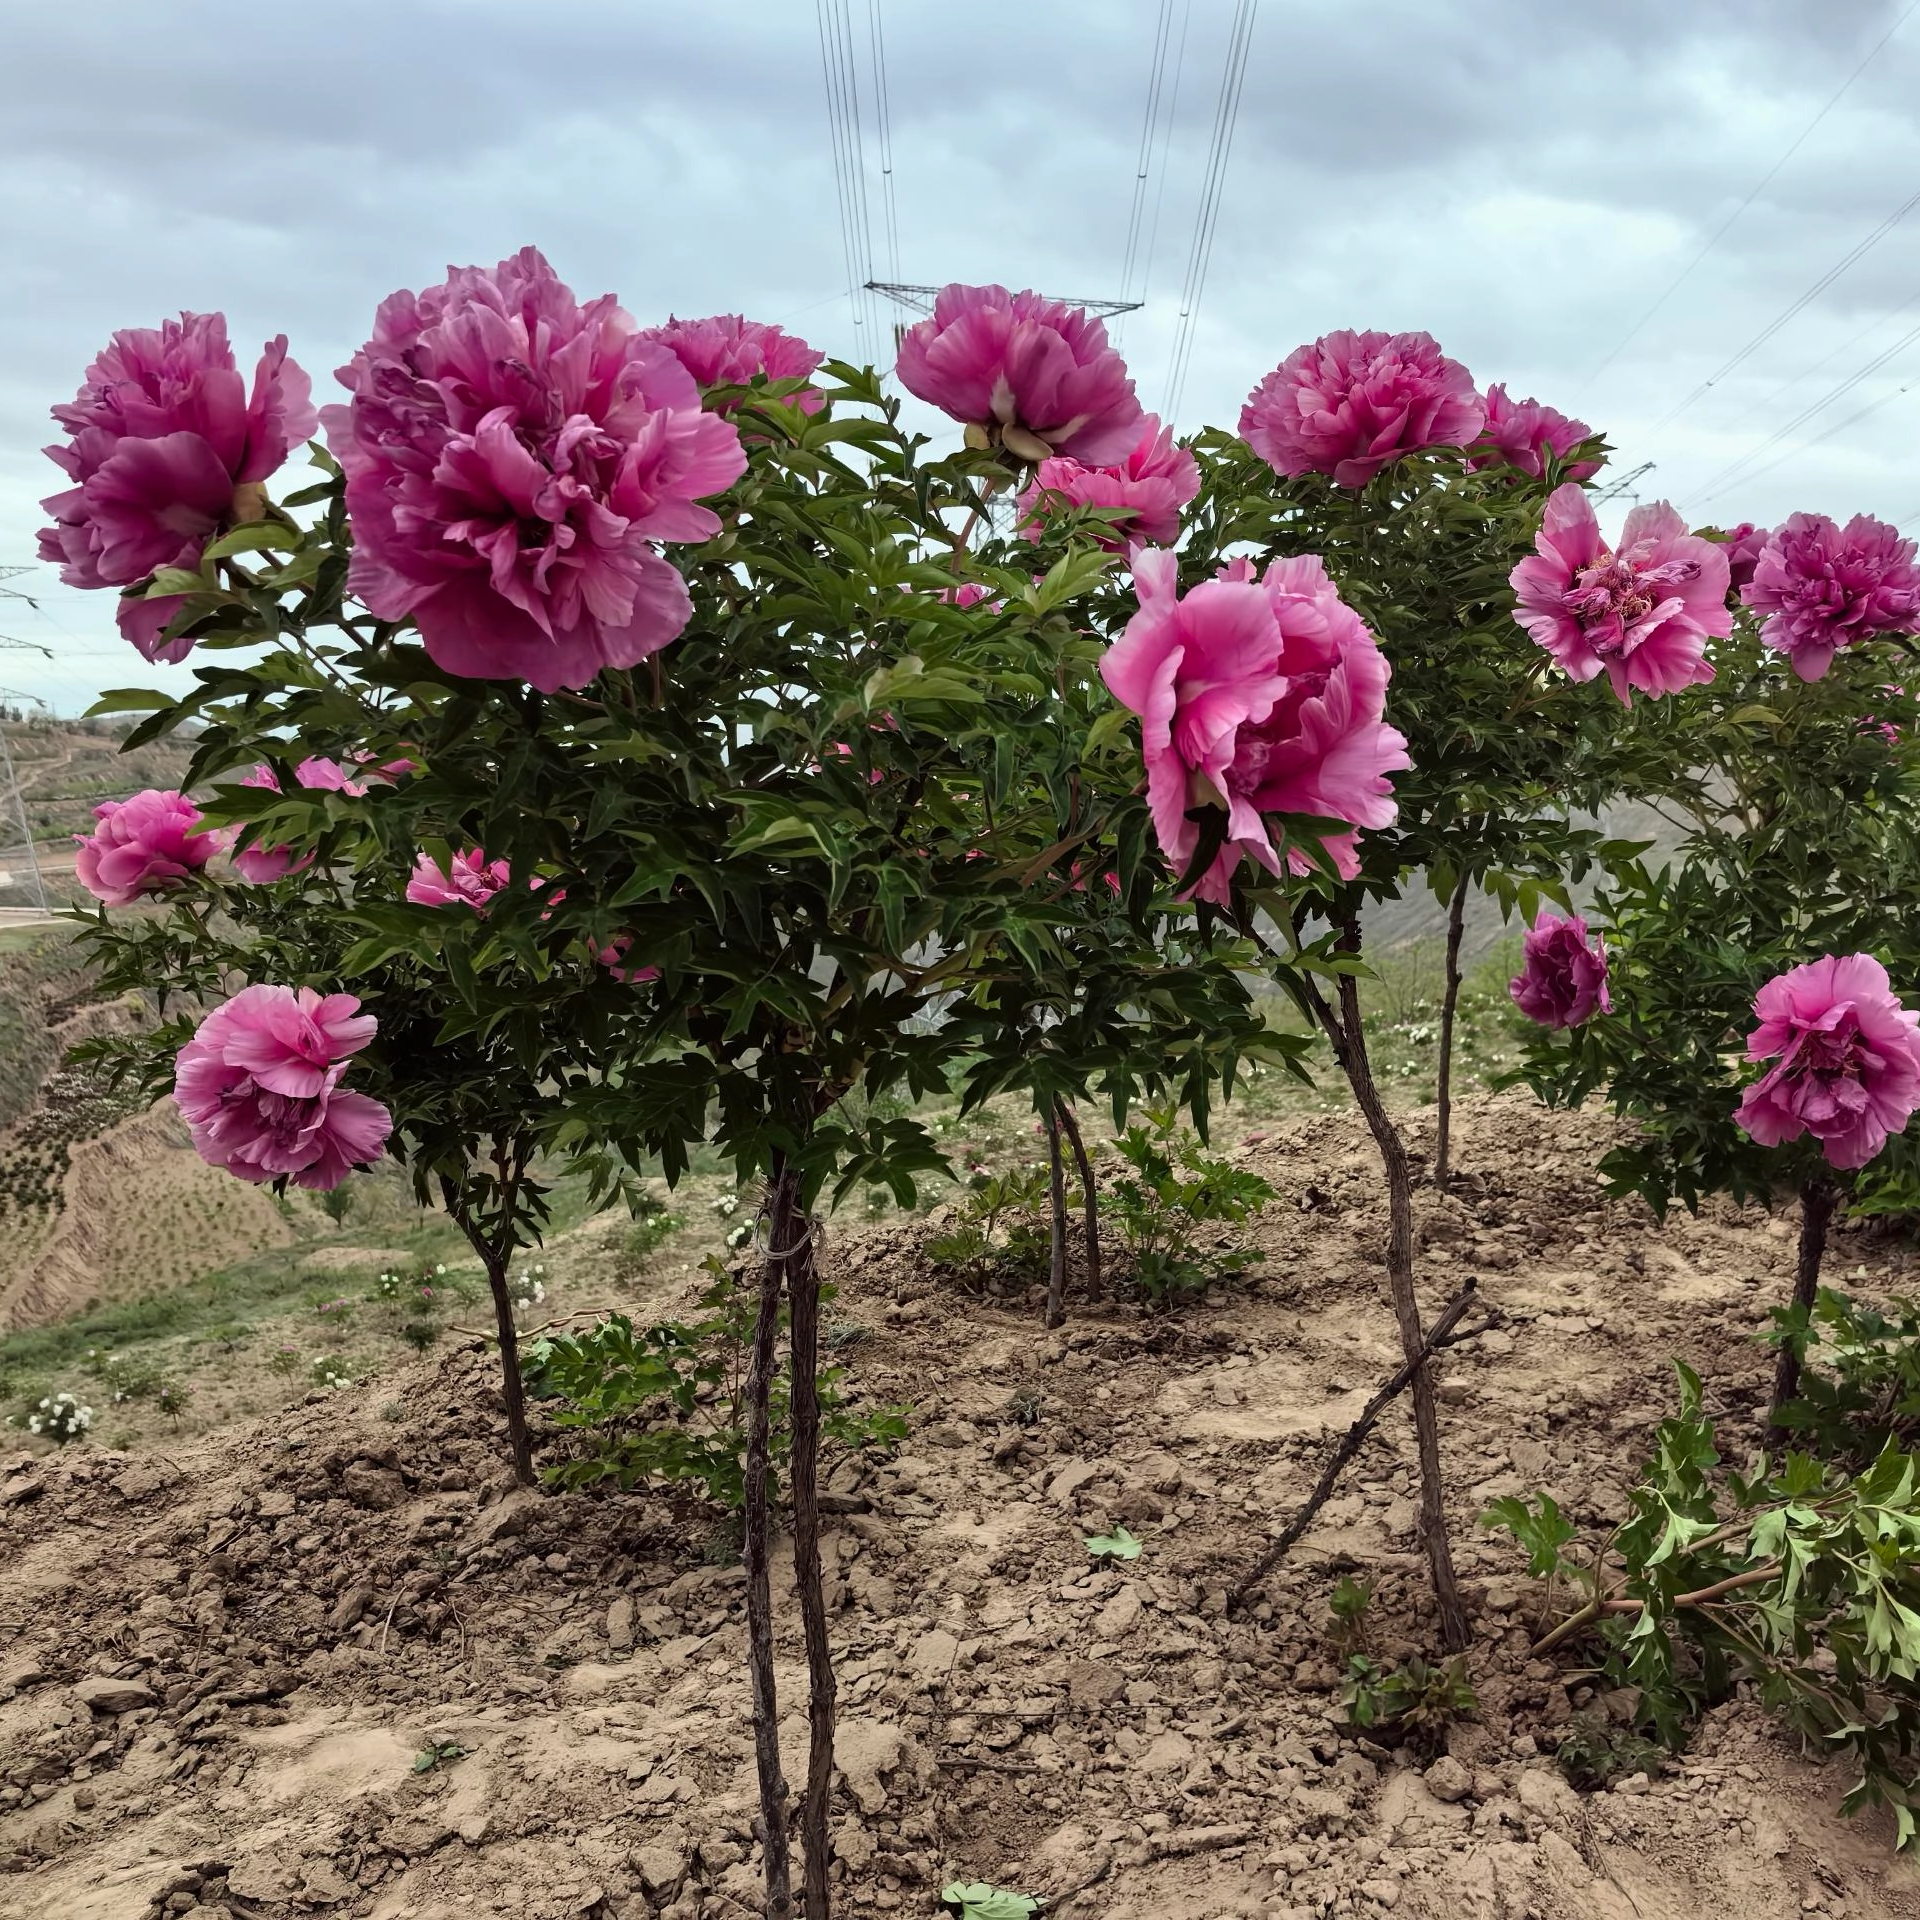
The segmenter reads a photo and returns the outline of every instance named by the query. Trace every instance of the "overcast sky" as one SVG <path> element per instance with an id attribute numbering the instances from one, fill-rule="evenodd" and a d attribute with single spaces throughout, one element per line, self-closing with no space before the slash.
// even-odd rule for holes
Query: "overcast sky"
<path id="1" fill-rule="evenodd" d="M 1871 510 L 1919 530 L 1920 334 L 1799 427 L 1765 443 L 1920 324 L 1920 207 L 1703 395 L 1679 404 L 1920 190 L 1920 25 L 1907 0 L 1597 0 L 1573 8 L 1503 0 L 1263 0 L 1178 425 L 1233 422 L 1247 390 L 1296 343 L 1339 326 L 1429 330 L 1476 375 L 1582 415 L 1694 523 Z M 0 563 L 33 560 L 39 498 L 61 482 L 42 454 L 48 419 L 111 331 L 187 309 L 226 311 L 243 366 L 280 330 L 324 401 L 383 295 L 536 242 L 582 296 L 612 290 L 640 320 L 727 310 L 779 321 L 836 354 L 878 358 L 848 302 L 815 8 L 794 0 L 670 6 L 638 0 L 339 0 L 299 9 L 87 0 L 15 12 L 0 72 L 0 236 L 12 283 L 0 317 Z M 992 281 L 1087 296 L 1119 294 L 1159 0 L 972 0 L 966 7 L 884 0 L 900 279 Z M 1174 31 L 1190 15 L 1166 164 L 1149 175 L 1147 305 L 1122 336 L 1146 405 L 1161 406 L 1233 5 L 1175 0 Z M 0 650 L 0 685 L 78 712 L 101 686 L 187 682 L 143 662 L 115 636 L 111 594 L 67 591 L 39 566 L 21 579 L 42 610 L 0 602 L 0 632 L 51 646 L 56 659 Z M 1898 21 L 1897 33 L 1646 324 L 1627 337 Z M 892 278 L 873 121 L 866 128 L 876 271 Z M 852 0 L 863 108 L 871 113 L 867 0 Z"/>

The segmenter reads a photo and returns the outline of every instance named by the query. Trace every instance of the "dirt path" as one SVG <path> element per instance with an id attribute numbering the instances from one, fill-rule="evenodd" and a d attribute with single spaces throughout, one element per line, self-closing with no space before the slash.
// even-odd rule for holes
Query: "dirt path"
<path id="1" fill-rule="evenodd" d="M 1579 1516 L 1614 1511 L 1667 1397 L 1671 1353 L 1700 1365 L 1734 1451 L 1752 1439 L 1767 1366 L 1747 1340 L 1788 1272 L 1785 1224 L 1729 1210 L 1656 1228 L 1641 1209 L 1604 1200 L 1591 1176 L 1601 1123 L 1554 1122 L 1515 1100 L 1471 1104 L 1462 1131 L 1467 1198 L 1427 1201 L 1422 1238 L 1430 1301 L 1474 1272 L 1507 1326 L 1448 1356 L 1442 1385 L 1453 1522 L 1474 1617 L 1479 1717 L 1453 1727 L 1437 1770 L 1349 1732 L 1335 1703 L 1325 1601 L 1342 1568 L 1377 1579 L 1375 1648 L 1389 1658 L 1427 1645 L 1405 1427 L 1390 1417 L 1250 1619 L 1227 1617 L 1223 1590 L 1312 1480 L 1325 1435 L 1345 1425 L 1395 1349 L 1380 1289 L 1377 1178 L 1356 1126 L 1321 1119 L 1251 1138 L 1239 1151 L 1278 1184 L 1258 1283 L 1168 1323 L 1081 1304 L 1061 1337 L 1028 1313 L 960 1299 L 927 1274 L 904 1228 L 842 1234 L 830 1248 L 854 1389 L 916 1404 L 908 1448 L 885 1466 L 841 1465 L 828 1559 L 841 1686 L 838 1911 L 932 1915 L 939 1881 L 957 1875 L 1046 1894 L 1070 1920 L 1386 1915 L 1452 1920 L 1777 1920 L 1808 1914 L 1920 1917 L 1920 1882 L 1877 1821 L 1839 1821 L 1840 1771 L 1800 1757 L 1750 1703 L 1720 1708 L 1666 1776 L 1582 1800 L 1548 1759 L 1575 1700 L 1528 1656 L 1527 1588 L 1513 1553 L 1473 1527 L 1487 1498 L 1546 1484 Z M 100 1920 L 193 1909 L 231 1914 L 714 1920 L 758 1911 L 739 1575 L 707 1509 L 657 1496 L 551 1497 L 507 1491 L 485 1354 L 447 1355 L 167 1455 L 0 1456 L 0 1616 L 18 1635 L 0 1663 L 0 1917 Z M 787 1605 L 780 1639 L 783 1734 L 796 1767 L 802 1744 L 798 1619 Z M 1130 1566 L 1090 1568 L 1082 1538 L 1122 1520 L 1146 1543 Z M 1885 1251 L 1844 1242 L 1834 1264 L 1890 1282 Z M 466 1752 L 416 1774 L 430 1739 Z"/>

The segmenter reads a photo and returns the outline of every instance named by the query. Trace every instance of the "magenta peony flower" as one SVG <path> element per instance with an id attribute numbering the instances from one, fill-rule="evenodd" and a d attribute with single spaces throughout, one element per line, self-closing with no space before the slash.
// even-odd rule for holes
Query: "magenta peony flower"
<path id="1" fill-rule="evenodd" d="M 1118 553 L 1135 543 L 1170 545 L 1180 537 L 1180 510 L 1195 498 L 1201 485 L 1197 461 L 1190 451 L 1175 444 L 1171 429 L 1162 426 L 1156 415 L 1144 415 L 1138 440 L 1122 462 L 1111 466 L 1090 466 L 1060 456 L 1041 461 L 1033 484 L 1019 497 L 1029 539 L 1039 539 L 1038 521 L 1063 500 L 1071 506 L 1126 511 L 1128 517 L 1112 522 L 1098 544 Z"/>
<path id="2" fill-rule="evenodd" d="M 256 1184 L 291 1177 L 302 1187 L 323 1190 L 337 1186 L 353 1169 L 378 1159 L 392 1128 L 391 1113 L 379 1102 L 341 1087 L 348 1056 L 365 1047 L 377 1028 L 372 1016 L 359 1015 L 357 997 L 253 984 L 207 1015 L 177 1058 L 174 1098 L 202 1158 Z"/>
<path id="3" fill-rule="evenodd" d="M 417 296 L 402 290 L 381 304 L 373 337 L 338 374 L 353 400 L 322 410 L 329 443 L 344 468 L 356 542 L 348 585 L 380 619 L 414 618 L 428 652 L 444 670 L 465 677 L 523 679 L 545 693 L 588 684 L 604 667 L 630 667 L 673 641 L 691 618 L 691 602 L 682 576 L 655 551 L 659 542 L 703 542 L 720 528 L 717 516 L 694 502 L 731 486 L 746 466 L 736 429 L 701 409 L 698 389 L 675 353 L 642 335 L 609 295 L 581 305 L 534 248 L 491 269 L 450 269 L 447 280 Z"/>
<path id="4" fill-rule="evenodd" d="M 1743 522 L 1726 531 L 1724 540 L 1729 564 L 1729 581 L 1732 592 L 1739 595 L 1751 580 L 1759 557 L 1771 537 L 1770 530 L 1748 522 Z"/>
<path id="5" fill-rule="evenodd" d="M 75 587 L 133 586 L 162 567 L 198 568 L 206 539 L 236 519 L 257 517 L 257 494 L 236 504 L 237 489 L 255 489 L 283 463 L 290 446 L 311 436 L 317 424 L 307 375 L 287 357 L 284 335 L 266 344 L 248 395 L 229 345 L 224 316 L 183 313 L 178 322 L 118 332 L 92 365 L 74 402 L 51 410 L 71 441 L 45 450 L 76 484 L 41 501 L 55 523 L 39 533 L 39 557 L 62 563 L 61 580 Z M 121 631 L 150 661 L 178 662 L 192 649 L 191 639 L 162 637 L 181 604 L 180 595 L 153 600 L 125 599 L 118 610 Z"/>
<path id="6" fill-rule="evenodd" d="M 1879 1153 L 1890 1135 L 1903 1131 L 1920 1098 L 1920 1015 L 1906 1009 L 1892 991 L 1886 970 L 1870 955 L 1826 956 L 1769 980 L 1757 994 L 1753 1008 L 1760 1023 L 1748 1037 L 1748 1060 L 1779 1062 L 1745 1090 L 1735 1117 L 1741 1128 L 1764 1147 L 1790 1143 L 1811 1132 L 1831 1166 L 1848 1169 L 1864 1166 Z"/>
<path id="7" fill-rule="evenodd" d="M 1584 682 L 1605 670 L 1619 699 L 1630 704 L 1630 687 L 1655 697 L 1713 679 L 1713 670 L 1704 657 L 1706 639 L 1726 637 L 1732 628 L 1727 602 L 1727 551 L 1719 543 L 1689 534 L 1676 511 L 1665 502 L 1637 507 L 1628 514 L 1617 551 L 1603 543 L 1590 498 L 1571 482 L 1556 489 L 1548 498 L 1535 554 L 1515 566 L 1510 579 L 1519 603 L 1513 616 L 1574 680 Z"/>
<path id="8" fill-rule="evenodd" d="M 251 884 L 272 884 L 292 872 L 304 871 L 316 856 L 310 852 L 296 859 L 292 847 L 285 845 L 266 847 L 256 845 L 236 850 L 232 863 L 240 879 Z M 316 756 L 303 760 L 295 768 L 296 782 L 305 789 L 341 791 L 356 798 L 368 792 L 368 781 L 352 779 L 346 768 L 328 758 Z M 238 783 L 243 786 L 278 793 L 282 790 L 272 767 L 262 762 Z"/>
<path id="9" fill-rule="evenodd" d="M 1026 291 L 1014 294 L 999 285 L 968 286 L 955 283 L 940 289 L 932 316 L 909 329 L 901 340 L 895 371 L 905 388 L 976 431 L 982 445 L 996 440 L 1022 459 L 1038 462 L 1057 454 L 1092 467 L 1124 462 L 1137 437 L 1142 411 L 1123 360 L 1108 342 L 1104 324 L 1080 310 Z"/>
<path id="10" fill-rule="evenodd" d="M 670 319 L 665 325 L 643 330 L 637 338 L 669 348 L 700 387 L 747 386 L 760 374 L 773 381 L 809 378 L 824 359 L 822 353 L 773 324 L 747 321 L 739 315 L 719 315 L 697 320 Z M 824 395 L 813 387 L 800 390 L 790 401 L 811 415 L 824 405 Z M 739 399 L 731 399 L 711 409 L 723 413 L 734 411 Z"/>
<path id="11" fill-rule="evenodd" d="M 1210 806 L 1225 808 L 1227 838 L 1214 862 L 1190 889 L 1192 896 L 1224 903 L 1243 855 L 1278 874 L 1282 863 L 1263 816 L 1294 812 L 1351 821 L 1356 828 L 1386 826 L 1396 815 L 1387 773 L 1408 766 L 1404 738 L 1382 720 L 1389 668 L 1371 633 L 1339 597 L 1315 556 L 1276 560 L 1258 583 L 1244 560 L 1180 598 L 1174 554 L 1155 548 L 1135 553 L 1134 570 L 1141 608 L 1102 662 L 1103 679 L 1119 701 L 1140 716 L 1150 804 L 1160 844 L 1182 874 L 1200 846 L 1200 825 L 1189 813 Z M 1325 843 L 1341 873 L 1358 871 L 1353 834 L 1331 836 Z M 1296 872 L 1311 865 L 1296 847 L 1287 855 Z"/>
<path id="12" fill-rule="evenodd" d="M 1485 396 L 1484 442 L 1490 451 L 1475 454 L 1469 464 L 1478 469 L 1502 463 L 1532 478 L 1544 478 L 1548 456 L 1560 459 L 1594 435 L 1590 426 L 1534 399 L 1510 400 L 1504 383 L 1490 386 Z M 1591 477 L 1605 462 L 1598 458 L 1577 462 L 1563 471 L 1565 480 L 1578 481 Z"/>
<path id="13" fill-rule="evenodd" d="M 1326 472 L 1341 486 L 1359 488 L 1400 457 L 1434 446 L 1466 446 L 1480 435 L 1487 411 L 1464 366 L 1444 356 L 1429 334 L 1341 330 L 1298 348 L 1257 386 L 1243 408 L 1238 430 L 1253 450 L 1284 476 Z"/>
<path id="14" fill-rule="evenodd" d="M 1805 682 L 1823 678 L 1837 649 L 1863 643 L 1883 633 L 1908 633 L 1920 625 L 1920 569 L 1915 566 L 1915 543 L 1873 516 L 1857 515 L 1843 529 L 1824 514 L 1794 514 L 1766 540 L 1741 599 L 1764 619 L 1760 634 L 1764 644 L 1787 655 L 1796 674 Z"/>
<path id="15" fill-rule="evenodd" d="M 463 904 L 481 913 L 494 895 L 511 882 L 510 866 L 505 860 L 488 861 L 482 848 L 453 853 L 449 868 L 443 870 L 425 851 L 419 855 L 405 890 L 405 898 L 412 903 L 435 907 Z"/>
<path id="16" fill-rule="evenodd" d="M 633 942 L 630 934 L 621 933 L 611 937 L 604 946 L 595 949 L 595 959 L 607 969 L 613 979 L 624 984 L 643 984 L 660 978 L 660 969 L 652 964 L 633 967 L 626 964 Z"/>
<path id="17" fill-rule="evenodd" d="M 177 790 L 145 790 L 124 801 L 108 801 L 93 809 L 97 825 L 90 835 L 76 835 L 75 874 L 90 893 L 109 906 L 126 906 L 142 895 L 165 893 L 202 868 L 225 843 L 223 834 L 206 827 L 198 807 Z"/>
<path id="18" fill-rule="evenodd" d="M 1558 1029 L 1583 1024 L 1594 1012 L 1611 1013 L 1605 942 L 1589 935 L 1584 917 L 1574 915 L 1564 918 L 1543 910 L 1524 937 L 1522 972 L 1510 981 L 1510 996 L 1525 1015 L 1542 1026 Z"/>

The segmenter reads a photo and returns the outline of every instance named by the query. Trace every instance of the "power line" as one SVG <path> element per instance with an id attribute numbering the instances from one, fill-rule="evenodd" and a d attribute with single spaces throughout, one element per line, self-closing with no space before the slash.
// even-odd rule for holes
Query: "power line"
<path id="1" fill-rule="evenodd" d="M 870 47 L 873 64 L 883 191 L 884 227 L 888 251 L 888 274 L 894 281 L 900 278 L 898 226 L 894 176 L 890 97 L 888 82 L 881 0 L 870 0 Z"/>
<path id="2" fill-rule="evenodd" d="M 1161 0 L 1131 200 L 1121 282 L 1123 296 L 1131 291 L 1145 208 L 1151 156 L 1170 41 L 1174 0 Z"/>
<path id="3" fill-rule="evenodd" d="M 1920 191 L 1901 204 L 1721 366 L 1657 421 L 1651 431 L 1659 432 L 1743 363 L 1900 224 L 1920 203 Z"/>
<path id="4" fill-rule="evenodd" d="M 1588 376 L 1580 391 L 1584 393 L 1638 335 L 1730 230 L 1895 36 L 1920 5 L 1920 0 L 1911 0 L 1907 8 L 1734 210 Z"/>
<path id="5" fill-rule="evenodd" d="M 1177 413 L 1188 367 L 1216 229 L 1234 132 L 1236 127 L 1258 0 L 1239 0 L 1229 36 L 1213 132 L 1185 280 L 1176 335 L 1169 367 L 1165 415 L 1171 420 Z"/>
<path id="6" fill-rule="evenodd" d="M 872 248 L 864 185 L 864 156 L 861 144 L 857 94 L 851 70 L 851 33 L 846 21 L 846 0 L 816 0 L 816 17 L 820 43 L 844 255 L 847 271 L 847 294 L 857 341 L 864 347 L 870 302 L 864 295 L 865 284 L 872 276 Z"/>
<path id="7" fill-rule="evenodd" d="M 1166 191 L 1172 135 L 1176 117 L 1191 15 L 1191 0 L 1185 0 L 1180 37 L 1174 65 L 1173 78 L 1161 141 L 1159 182 L 1155 194 L 1154 209 L 1144 254 L 1140 261 L 1141 273 L 1139 299 L 1144 304 L 1149 288 Z"/>
<path id="8" fill-rule="evenodd" d="M 1897 389 L 1869 403 L 1822 433 L 1782 452 L 1773 459 L 1745 474 L 1744 479 L 1749 482 L 1824 443 L 1911 390 L 1920 380 L 1919 374 Z"/>

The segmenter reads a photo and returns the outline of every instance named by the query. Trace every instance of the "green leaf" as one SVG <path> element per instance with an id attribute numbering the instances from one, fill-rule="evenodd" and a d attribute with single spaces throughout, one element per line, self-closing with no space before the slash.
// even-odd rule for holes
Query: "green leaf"
<path id="1" fill-rule="evenodd" d="M 943 1904 L 959 1908 L 962 1920 L 1025 1920 L 1039 1911 L 1040 1902 L 1035 1898 L 998 1889 L 983 1883 L 953 1882 L 942 1888 L 941 1897 Z"/>
<path id="2" fill-rule="evenodd" d="M 1106 1557 L 1129 1561 L 1140 1558 L 1143 1544 L 1123 1525 L 1116 1525 L 1111 1535 L 1087 1537 L 1084 1542 L 1087 1551 L 1093 1558 Z"/>
<path id="3" fill-rule="evenodd" d="M 115 689 L 104 692 L 87 711 L 86 718 L 117 713 L 163 710 L 173 704 L 173 696 L 155 691 L 139 689 Z"/>
<path id="4" fill-rule="evenodd" d="M 211 561 L 241 553 L 269 549 L 291 551 L 301 546 L 304 537 L 301 530 L 275 522 L 262 520 L 237 526 L 209 543 L 203 550 L 203 559 Z"/>

